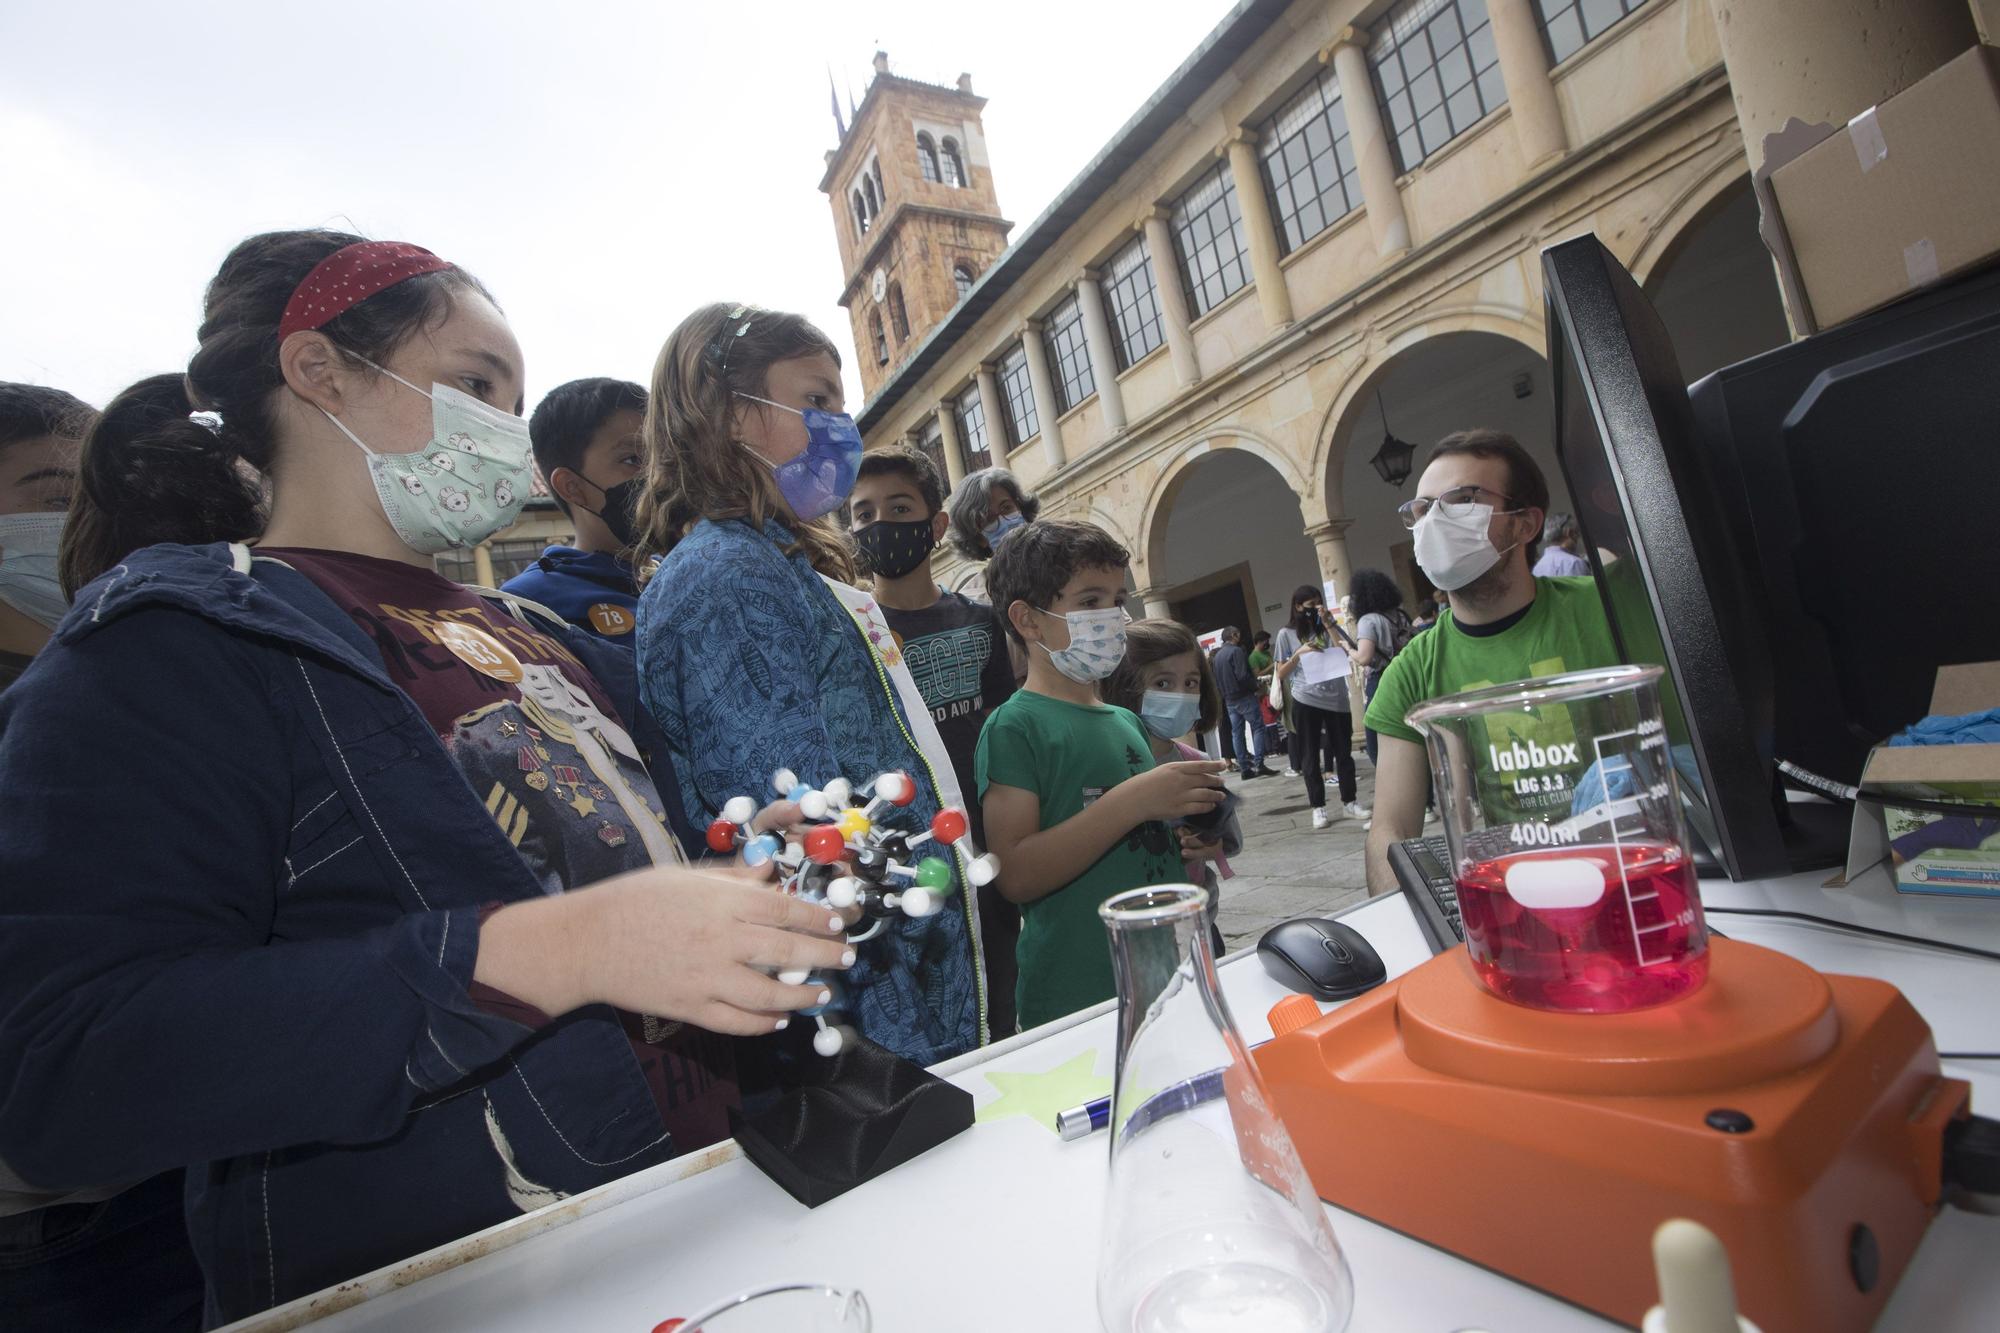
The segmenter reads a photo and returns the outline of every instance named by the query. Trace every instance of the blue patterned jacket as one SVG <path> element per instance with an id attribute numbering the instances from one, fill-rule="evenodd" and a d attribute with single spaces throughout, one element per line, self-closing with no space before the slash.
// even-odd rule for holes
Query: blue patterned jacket
<path id="1" fill-rule="evenodd" d="M 927 765 L 912 741 L 903 711 L 853 620 L 802 554 L 784 555 L 793 534 L 775 519 L 758 532 L 745 521 L 703 521 L 669 554 L 641 596 L 637 645 L 641 700 L 667 737 L 691 823 L 702 827 L 734 795 L 771 800 L 773 771 L 787 767 L 815 788 L 842 776 L 859 785 L 885 770 L 905 770 L 917 779 L 918 795 L 910 807 L 882 815 L 885 822 L 914 831 L 926 828 L 940 804 Z M 841 981 L 842 1000 L 864 1037 L 917 1064 L 933 1064 L 979 1045 L 985 1026 L 973 909 L 962 889 L 951 894 L 943 911 L 924 919 L 897 918 L 879 936 L 859 947 L 860 959 Z"/>

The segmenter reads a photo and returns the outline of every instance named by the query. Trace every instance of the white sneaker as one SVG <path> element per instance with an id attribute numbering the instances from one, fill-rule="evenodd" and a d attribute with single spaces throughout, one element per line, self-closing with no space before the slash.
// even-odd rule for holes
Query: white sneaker
<path id="1" fill-rule="evenodd" d="M 1343 811 L 1349 818 L 1365 818 L 1371 814 L 1369 808 L 1360 805 L 1358 801 L 1346 803 L 1343 807 Z"/>
<path id="2" fill-rule="evenodd" d="M 1331 821 L 1329 811 L 1323 807 L 1312 809 L 1312 827 L 1316 830 L 1326 829 Z"/>
<path id="3" fill-rule="evenodd" d="M 1438 822 L 1439 818 L 1438 810 L 1430 809 L 1426 811 L 1424 823 L 1428 824 Z"/>
<path id="4" fill-rule="evenodd" d="M 1366 820 L 1364 820 L 1363 825 L 1364 832 L 1372 829 L 1372 818 Z"/>
<path id="5" fill-rule="evenodd" d="M 1282 775 L 1287 778 L 1298 778 L 1303 775 L 1294 767 L 1288 766 Z"/>

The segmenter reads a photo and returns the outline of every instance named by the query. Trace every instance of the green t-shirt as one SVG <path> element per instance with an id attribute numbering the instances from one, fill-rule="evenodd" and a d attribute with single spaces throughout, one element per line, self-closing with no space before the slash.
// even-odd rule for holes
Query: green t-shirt
<path id="1" fill-rule="evenodd" d="M 1185 872 L 1171 828 L 1156 820 L 1137 825 L 1070 884 L 1024 907 L 1017 951 L 1017 1010 L 1023 1031 L 1114 996 L 1115 984 L 1106 929 L 1096 912 L 1099 904 L 1118 892 L 1150 885 L 1185 883 Z M 989 715 L 975 751 L 975 782 L 981 797 L 992 783 L 1034 792 L 1040 802 L 1040 827 L 1046 831 L 1075 816 L 1110 788 L 1154 767 L 1149 743 L 1136 716 L 1121 707 L 1076 705 L 1023 688 Z"/>
<path id="2" fill-rule="evenodd" d="M 1482 686 L 1618 664 L 1620 660 L 1594 579 L 1588 576 L 1538 577 L 1536 597 L 1523 619 L 1496 635 L 1476 636 L 1458 627 L 1447 610 L 1434 626 L 1412 638 L 1387 667 L 1366 712 L 1366 725 L 1380 734 L 1421 744 L 1422 736 L 1404 720 L 1409 711 L 1422 702 Z"/>

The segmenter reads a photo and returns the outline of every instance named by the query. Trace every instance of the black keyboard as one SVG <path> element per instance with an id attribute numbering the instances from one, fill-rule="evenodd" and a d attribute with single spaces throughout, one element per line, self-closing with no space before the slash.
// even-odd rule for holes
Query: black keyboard
<path id="1" fill-rule="evenodd" d="M 1446 839 L 1440 835 L 1402 841 L 1391 847 L 1387 859 L 1434 954 L 1462 944 L 1464 937 L 1455 881 L 1449 869 L 1450 855 Z"/>

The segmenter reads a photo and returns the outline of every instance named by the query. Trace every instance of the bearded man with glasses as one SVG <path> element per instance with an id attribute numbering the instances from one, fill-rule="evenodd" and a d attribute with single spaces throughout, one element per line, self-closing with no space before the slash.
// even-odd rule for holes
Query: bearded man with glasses
<path id="1" fill-rule="evenodd" d="M 1516 439 L 1496 431 L 1471 429 L 1441 439 L 1418 483 L 1418 496 L 1398 509 L 1413 538 L 1415 559 L 1449 605 L 1433 628 L 1413 639 L 1390 663 L 1366 712 L 1366 724 L 1380 736 L 1372 826 L 1369 830 L 1367 876 L 1371 895 L 1394 891 L 1398 885 L 1386 858 L 1391 845 L 1422 833 L 1429 767 L 1421 735 L 1404 720 L 1410 709 L 1427 700 L 1490 684 L 1611 665 L 1621 660 L 1592 576 L 1537 577 L 1530 573 L 1549 506 L 1548 485 L 1539 467 Z M 1535 725 L 1524 716 L 1523 736 Z"/>

